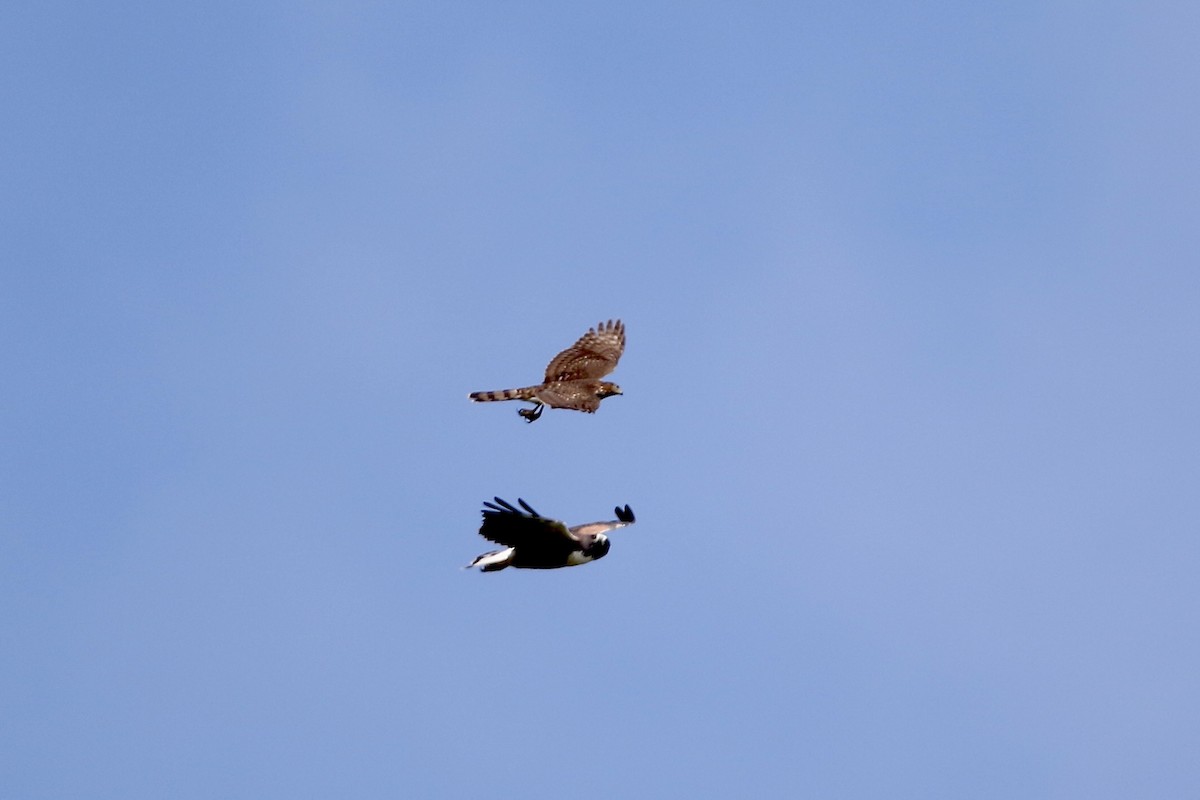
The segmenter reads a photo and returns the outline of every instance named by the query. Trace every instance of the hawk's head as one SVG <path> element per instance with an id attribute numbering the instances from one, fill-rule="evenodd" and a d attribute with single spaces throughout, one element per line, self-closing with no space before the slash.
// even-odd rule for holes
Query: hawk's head
<path id="1" fill-rule="evenodd" d="M 623 393 L 619 386 L 611 382 L 604 381 L 600 383 L 598 392 L 597 393 L 601 399 L 616 395 L 622 395 Z"/>

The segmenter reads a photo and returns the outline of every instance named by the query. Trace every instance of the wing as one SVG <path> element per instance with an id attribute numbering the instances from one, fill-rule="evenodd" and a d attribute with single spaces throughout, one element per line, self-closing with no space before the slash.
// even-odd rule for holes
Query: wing
<path id="1" fill-rule="evenodd" d="M 589 538 L 601 533 L 605 533 L 634 524 L 635 518 L 630 506 L 626 505 L 623 509 L 618 506 L 615 511 L 618 520 L 586 523 L 581 525 L 573 526 L 569 529 L 572 535 L 579 539 Z"/>
<path id="2" fill-rule="evenodd" d="M 521 499 L 517 500 L 524 512 L 496 496 L 495 503 L 484 502 L 483 521 L 479 532 L 485 539 L 509 547 L 545 546 L 559 543 L 565 547 L 574 548 L 577 542 L 563 522 L 541 516 Z"/>
<path id="3" fill-rule="evenodd" d="M 606 323 L 601 323 L 582 336 L 575 344 L 558 354 L 548 365 L 545 375 L 545 382 L 564 381 L 582 379 L 597 379 L 609 374 L 614 370 L 625 348 L 625 330 L 622 322 L 610 320 Z"/>

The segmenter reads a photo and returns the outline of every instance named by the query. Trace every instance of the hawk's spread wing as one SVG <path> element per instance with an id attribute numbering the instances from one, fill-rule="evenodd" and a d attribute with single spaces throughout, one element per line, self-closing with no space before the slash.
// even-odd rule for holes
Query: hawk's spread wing
<path id="1" fill-rule="evenodd" d="M 563 522 L 542 517 L 522 499 L 517 500 L 524 512 L 496 496 L 495 503 L 484 502 L 483 523 L 479 531 L 480 535 L 493 542 L 508 547 L 522 547 L 535 546 L 543 548 L 559 543 L 567 550 L 575 550 L 578 543 Z"/>
<path id="2" fill-rule="evenodd" d="M 612 372 L 623 352 L 625 345 L 625 330 L 622 322 L 609 320 L 588 331 L 575 344 L 558 354 L 548 365 L 545 375 L 545 383 L 583 379 L 598 379 Z"/>

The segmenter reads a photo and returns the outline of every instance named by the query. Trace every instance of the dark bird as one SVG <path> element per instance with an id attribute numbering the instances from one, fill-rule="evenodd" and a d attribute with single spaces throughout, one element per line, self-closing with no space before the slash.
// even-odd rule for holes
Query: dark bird
<path id="1" fill-rule="evenodd" d="M 634 514 L 628 505 L 614 509 L 618 520 L 589 523 L 568 527 L 563 522 L 541 516 L 522 499 L 518 499 L 519 509 L 497 497 L 494 502 L 484 502 L 483 523 L 478 533 L 485 538 L 506 548 L 479 555 L 467 568 L 478 566 L 483 572 L 496 571 L 508 567 L 546 569 L 581 565 L 605 556 L 611 547 L 606 532 L 634 524 Z"/>
<path id="2" fill-rule="evenodd" d="M 591 329 L 573 345 L 555 356 L 547 366 L 543 383 L 522 388 L 470 393 L 469 398 L 476 402 L 520 400 L 534 403 L 533 408 L 522 408 L 517 412 L 530 423 L 541 417 L 544 406 L 594 413 L 599 409 L 601 400 L 608 397 L 622 394 L 620 387 L 611 382 L 598 380 L 614 370 L 625 348 L 625 330 L 622 322 L 610 320 Z"/>

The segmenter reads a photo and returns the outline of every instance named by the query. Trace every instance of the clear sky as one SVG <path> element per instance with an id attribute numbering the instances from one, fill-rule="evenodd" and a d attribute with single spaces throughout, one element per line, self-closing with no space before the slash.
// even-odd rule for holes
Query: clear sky
<path id="1" fill-rule="evenodd" d="M 0 790 L 3 798 L 784 797 L 845 798 L 1193 798 L 1200 795 L 1200 54 L 1196 3 L 8 3 L 0 12 Z M 627 502 L 639 516 L 602 561 L 577 569 L 480 574 L 459 569 L 489 545 L 477 536 L 480 503 L 498 494 L 574 523 L 606 518 Z M 527 426 L 511 404 L 471 405 L 466 393 L 534 382 L 551 356 L 601 319 L 624 319 L 630 343 L 614 378 L 626 391 L 594 416 L 554 410 Z"/>

